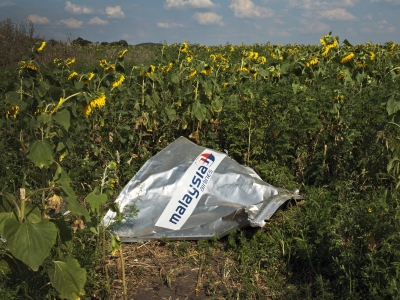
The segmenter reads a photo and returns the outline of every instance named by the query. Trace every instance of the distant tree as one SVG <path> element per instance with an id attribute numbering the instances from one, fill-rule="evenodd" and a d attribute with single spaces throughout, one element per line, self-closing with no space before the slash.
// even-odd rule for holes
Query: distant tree
<path id="1" fill-rule="evenodd" d="M 101 42 L 100 45 L 102 46 L 106 46 L 110 44 L 107 42 Z"/>
<path id="2" fill-rule="evenodd" d="M 156 43 L 149 42 L 145 43 L 141 43 L 134 46 L 161 46 L 164 44 L 160 43 Z"/>
<path id="3" fill-rule="evenodd" d="M 71 44 L 76 45 L 83 46 L 87 46 L 91 44 L 92 44 L 92 42 L 84 39 L 80 37 L 79 37 L 71 42 L 73 43 Z"/>
<path id="4" fill-rule="evenodd" d="M 122 40 L 120 40 L 119 43 L 119 45 L 124 46 L 128 46 L 130 45 L 126 42 L 128 41 Z"/>
<path id="5" fill-rule="evenodd" d="M 128 46 L 130 45 L 126 42 L 128 41 L 122 40 L 118 41 L 115 41 L 110 43 L 109 45 L 112 46 Z"/>
<path id="6" fill-rule="evenodd" d="M 57 45 L 61 43 L 61 41 L 58 41 L 52 38 L 47 41 L 48 45 L 53 46 Z"/>

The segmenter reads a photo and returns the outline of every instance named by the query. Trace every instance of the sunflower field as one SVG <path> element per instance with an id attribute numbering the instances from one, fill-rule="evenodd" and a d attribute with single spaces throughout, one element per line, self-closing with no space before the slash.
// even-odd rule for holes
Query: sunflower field
<path id="1" fill-rule="evenodd" d="M 123 187 L 149 158 L 180 136 L 188 137 L 197 144 L 228 153 L 231 158 L 254 169 L 265 181 L 275 186 L 300 191 L 306 198 L 300 203 L 291 203 L 264 228 L 257 231 L 237 230 L 223 241 L 224 251 L 231 254 L 230 276 L 240 284 L 227 288 L 222 296 L 231 299 L 287 299 L 314 298 L 391 299 L 400 297 L 400 206 L 398 189 L 400 185 L 400 91 L 400 45 L 395 43 L 354 45 L 329 34 L 322 36 L 318 45 L 274 45 L 270 44 L 207 46 L 187 43 L 141 47 L 141 51 L 154 53 L 150 62 L 140 63 L 128 55 L 138 47 L 95 46 L 78 50 L 109 54 L 82 67 L 76 57 L 54 57 L 51 63 L 38 62 L 48 46 L 45 41 L 37 41 L 28 57 L 23 58 L 0 83 L 0 277 L 12 290 L 0 285 L 0 292 L 11 297 L 56 297 L 71 299 L 92 299 L 95 290 L 101 300 L 110 296 L 110 272 L 107 267 L 96 269 L 95 265 L 102 265 L 109 254 L 122 253 L 121 244 L 102 224 L 102 217 L 108 209 L 119 210 L 113 202 Z M 96 277 L 105 281 L 104 289 L 96 285 Z M 210 296 L 221 296 L 215 290 Z"/>

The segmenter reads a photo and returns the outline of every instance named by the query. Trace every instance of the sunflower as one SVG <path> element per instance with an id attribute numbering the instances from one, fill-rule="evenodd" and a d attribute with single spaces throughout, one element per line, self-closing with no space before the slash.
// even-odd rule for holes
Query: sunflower
<path id="1" fill-rule="evenodd" d="M 201 71 L 201 73 L 207 75 L 211 74 L 212 70 L 213 72 L 213 67 L 211 66 L 206 66 L 204 70 Z"/>
<path id="2" fill-rule="evenodd" d="M 30 63 L 26 63 L 25 61 L 21 61 L 21 69 L 27 69 L 33 71 L 37 71 L 37 67 L 34 65 Z"/>
<path id="3" fill-rule="evenodd" d="M 317 64 L 319 59 L 317 58 L 313 58 L 315 59 L 310 60 L 312 61 L 306 62 L 306 67 L 309 67 L 313 65 Z"/>
<path id="4" fill-rule="evenodd" d="M 348 62 L 355 56 L 353 52 L 350 53 L 342 58 L 340 62 L 343 64 L 347 63 Z"/>
<path id="5" fill-rule="evenodd" d="M 41 47 L 37 48 L 38 53 L 39 52 L 43 50 L 46 45 L 46 42 L 43 41 L 40 46 Z"/>
<path id="6" fill-rule="evenodd" d="M 54 109 L 51 109 L 50 113 L 53 114 L 62 104 L 64 100 L 64 98 L 60 97 L 60 99 L 57 105 L 52 108 Z"/>
<path id="7" fill-rule="evenodd" d="M 257 60 L 259 64 L 265 64 L 267 60 L 266 57 L 262 56 L 260 56 Z"/>
<path id="8" fill-rule="evenodd" d="M 163 66 L 159 68 L 159 69 L 165 73 L 167 73 L 171 70 L 173 66 L 173 62 L 169 62 L 168 66 L 166 67 Z"/>
<path id="9" fill-rule="evenodd" d="M 59 67 L 62 65 L 64 61 L 62 59 L 56 58 L 53 60 L 53 63 Z"/>
<path id="10" fill-rule="evenodd" d="M 74 58 L 70 59 L 67 59 L 66 63 L 68 66 L 74 63 L 75 63 L 76 59 Z"/>
<path id="11" fill-rule="evenodd" d="M 371 61 L 374 60 L 375 56 L 375 53 L 374 52 L 370 52 L 371 56 L 370 54 L 370 57 L 369 57 Z"/>
<path id="12" fill-rule="evenodd" d="M 82 79 L 82 83 L 86 85 L 87 84 L 90 82 L 95 75 L 96 74 L 92 72 L 88 75 L 85 75 L 85 78 Z"/>
<path id="13" fill-rule="evenodd" d="M 228 62 L 228 58 L 227 60 L 224 56 L 223 58 L 223 55 L 219 53 L 218 55 L 217 53 L 217 58 L 218 58 L 226 62 Z"/>
<path id="14" fill-rule="evenodd" d="M 189 54 L 189 56 L 188 54 L 186 58 L 187 62 L 191 62 L 193 60 L 193 56 Z"/>
<path id="15" fill-rule="evenodd" d="M 121 59 L 125 56 L 124 55 L 129 51 L 126 49 L 122 51 L 118 54 L 118 58 Z"/>
<path id="16" fill-rule="evenodd" d="M 187 42 L 183 42 L 183 44 L 181 45 L 183 45 L 180 49 L 181 52 L 186 53 L 187 53 L 188 47 L 188 46 Z"/>
<path id="17" fill-rule="evenodd" d="M 154 72 L 156 68 L 154 65 L 150 65 L 147 71 L 147 72 L 140 71 L 140 76 L 146 77 L 150 77 Z"/>
<path id="18" fill-rule="evenodd" d="M 105 94 L 102 94 L 98 97 L 96 97 L 91 100 L 83 109 L 82 111 L 86 119 L 89 116 L 93 108 L 99 108 L 104 107 L 106 102 L 106 98 Z"/>
<path id="19" fill-rule="evenodd" d="M 125 79 L 124 75 L 122 74 L 120 74 L 120 78 L 116 81 L 113 82 L 112 85 L 114 88 L 120 86 Z"/>
<path id="20" fill-rule="evenodd" d="M 13 105 L 7 112 L 5 116 L 8 120 L 9 116 L 13 116 L 15 120 L 17 113 L 18 115 L 19 107 L 18 105 Z"/>
<path id="21" fill-rule="evenodd" d="M 99 61 L 101 62 L 99 63 L 101 67 L 105 67 L 103 66 L 107 65 L 107 61 L 104 59 Z"/>
<path id="22" fill-rule="evenodd" d="M 68 77 L 68 81 L 69 81 L 78 76 L 78 73 L 74 71 L 74 72 L 71 73 Z"/>
<path id="23" fill-rule="evenodd" d="M 110 65 L 104 68 L 104 72 L 108 72 L 116 70 L 115 69 L 115 65 Z"/>
<path id="24" fill-rule="evenodd" d="M 258 56 L 259 56 L 258 52 L 255 52 L 251 51 L 247 57 L 248 59 L 252 59 L 257 60 Z"/>
<path id="25" fill-rule="evenodd" d="M 188 78 L 190 78 L 196 75 L 197 74 L 197 70 L 194 70 L 190 72 L 188 76 Z"/>
<path id="26" fill-rule="evenodd" d="M 237 68 L 236 71 L 238 72 L 242 71 L 243 72 L 249 72 L 250 71 L 248 67 L 249 66 L 241 66 Z"/>

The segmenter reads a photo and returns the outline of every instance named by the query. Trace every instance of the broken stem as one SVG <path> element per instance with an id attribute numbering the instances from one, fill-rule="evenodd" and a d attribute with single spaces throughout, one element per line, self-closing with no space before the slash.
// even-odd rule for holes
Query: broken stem
<path id="1" fill-rule="evenodd" d="M 201 278 L 202 268 L 204 260 L 204 251 L 203 249 L 202 254 L 200 258 L 200 262 L 198 274 L 196 287 L 195 290 L 196 297 L 197 297 L 200 291 Z"/>

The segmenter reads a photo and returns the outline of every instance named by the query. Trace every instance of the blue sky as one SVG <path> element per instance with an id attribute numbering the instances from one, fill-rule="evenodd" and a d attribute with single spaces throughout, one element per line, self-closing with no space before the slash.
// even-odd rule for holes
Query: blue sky
<path id="1" fill-rule="evenodd" d="M 381 44 L 392 40 L 399 44 L 400 36 L 400 0 L 334 0 L 330 1 L 304 0 L 137 0 L 85 0 L 81 1 L 45 0 L 0 0 L 0 21 L 9 18 L 16 23 L 30 19 L 35 25 L 35 32 L 43 36 L 47 39 L 66 40 L 69 34 L 73 39 L 80 37 L 95 42 L 126 40 L 130 45 L 146 42 L 155 42 L 180 43 L 184 41 L 206 45 L 270 43 L 275 44 L 318 44 L 320 37 L 332 31 L 332 35 L 338 35 L 342 42 L 346 37 L 352 44 L 371 42 Z"/>

